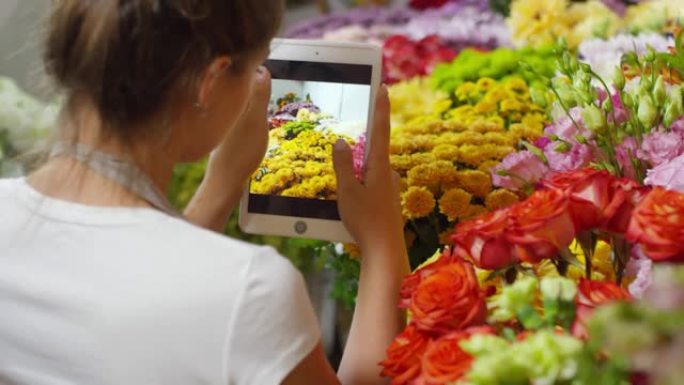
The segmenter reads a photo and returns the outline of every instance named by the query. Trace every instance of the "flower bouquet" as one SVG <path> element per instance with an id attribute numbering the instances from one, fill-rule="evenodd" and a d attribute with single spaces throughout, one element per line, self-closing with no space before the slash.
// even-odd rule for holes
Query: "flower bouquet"
<path id="1" fill-rule="evenodd" d="M 617 250 L 632 251 L 654 262 L 684 262 L 684 221 L 684 195 L 659 188 L 644 188 L 629 180 L 615 177 L 604 171 L 586 170 L 558 174 L 525 201 L 459 225 L 453 239 L 455 245 L 406 278 L 402 286 L 400 306 L 409 310 L 410 324 L 388 349 L 388 358 L 381 363 L 384 375 L 393 378 L 393 384 L 530 384 L 592 384 L 600 373 L 603 384 L 626 384 L 639 368 L 632 367 L 587 338 L 599 339 L 604 338 L 589 321 L 596 308 L 617 301 L 631 301 L 634 296 L 625 287 L 628 280 L 635 281 L 624 271 L 628 263 Z M 592 265 L 599 239 L 612 240 L 611 260 L 616 273 L 615 282 L 593 280 Z M 580 246 L 583 264 L 569 247 L 575 239 Z M 570 267 L 580 268 L 586 275 L 575 279 L 569 278 Z M 548 260 L 553 269 L 544 271 L 540 266 Z M 680 312 L 669 318 L 682 320 Z M 682 333 L 670 326 L 669 333 Z"/>

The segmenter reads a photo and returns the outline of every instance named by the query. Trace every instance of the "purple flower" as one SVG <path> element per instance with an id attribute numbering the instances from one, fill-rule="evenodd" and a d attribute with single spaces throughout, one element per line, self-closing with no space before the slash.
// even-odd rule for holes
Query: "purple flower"
<path id="1" fill-rule="evenodd" d="M 647 185 L 664 187 L 664 188 L 684 193 L 684 154 L 669 161 L 663 163 L 647 172 L 647 177 L 644 182 Z"/>
<path id="2" fill-rule="evenodd" d="M 503 159 L 502 163 L 491 170 L 492 177 L 494 185 L 516 191 L 528 184 L 533 186 L 548 174 L 549 169 L 540 158 L 531 152 L 527 151 L 523 151 L 510 154 Z M 500 174 L 502 171 L 511 176 L 505 176 Z"/>
<path id="3" fill-rule="evenodd" d="M 635 173 L 634 166 L 631 160 L 636 157 L 637 147 L 636 140 L 632 137 L 626 137 L 623 141 L 616 149 L 616 158 L 619 164 L 622 168 L 625 176 L 631 178 L 635 178 Z"/>
<path id="4" fill-rule="evenodd" d="M 587 140 L 590 140 L 593 136 L 592 132 L 587 128 L 585 126 L 581 115 L 582 109 L 577 107 L 570 110 L 570 114 L 577 124 L 573 123 L 572 119 L 568 116 L 564 114 L 550 125 L 545 128 L 545 136 L 555 139 L 556 137 L 566 141 L 577 143 L 577 135 L 581 136 Z"/>
<path id="5" fill-rule="evenodd" d="M 555 172 L 562 172 L 575 171 L 588 165 L 594 158 L 592 150 L 589 146 L 583 144 L 566 142 L 554 142 L 547 146 L 544 152 L 551 170 Z"/>
<path id="6" fill-rule="evenodd" d="M 296 117 L 299 110 L 302 109 L 306 109 L 313 113 L 320 113 L 320 108 L 310 102 L 295 102 L 287 104 L 281 108 L 278 112 L 278 114 L 290 115 Z"/>
<path id="7" fill-rule="evenodd" d="M 655 132 L 645 136 L 641 148 L 637 150 L 637 157 L 645 161 L 649 162 L 652 166 L 656 167 L 663 163 L 670 161 L 684 153 L 684 139 L 680 134 L 673 132 L 664 133 L 662 132 Z"/>

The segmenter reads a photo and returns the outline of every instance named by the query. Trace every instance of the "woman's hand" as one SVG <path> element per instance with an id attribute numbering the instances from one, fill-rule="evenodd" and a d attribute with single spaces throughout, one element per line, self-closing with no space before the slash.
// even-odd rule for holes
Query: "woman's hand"
<path id="1" fill-rule="evenodd" d="M 211 154 L 209 160 L 205 178 L 184 213 L 187 219 L 199 226 L 217 231 L 223 231 L 226 222 L 230 214 L 237 205 L 247 181 L 262 161 L 268 145 L 268 124 L 267 117 L 271 91 L 271 75 L 265 67 L 261 66 L 257 71 L 253 92 L 248 106 L 236 125 L 228 131 L 222 142 Z"/>
<path id="2" fill-rule="evenodd" d="M 396 247 L 397 244 L 404 245 L 403 232 L 403 220 L 401 214 L 399 175 L 391 169 L 389 159 L 390 121 L 389 116 L 390 111 L 387 89 L 383 85 L 378 93 L 372 131 L 368 143 L 370 152 L 364 170 L 363 184 L 357 180 L 354 173 L 352 152 L 347 143 L 342 140 L 336 142 L 333 155 L 338 184 L 338 205 L 342 220 L 362 251 L 378 249 L 386 250 Z"/>

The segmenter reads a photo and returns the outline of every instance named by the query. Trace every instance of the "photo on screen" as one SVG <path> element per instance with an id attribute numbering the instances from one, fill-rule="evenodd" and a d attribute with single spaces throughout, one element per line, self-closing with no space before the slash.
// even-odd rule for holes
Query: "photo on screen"
<path id="1" fill-rule="evenodd" d="M 332 160 L 332 148 L 337 139 L 344 139 L 353 149 L 362 142 L 366 132 L 371 92 L 370 79 L 356 77 L 352 68 L 337 68 L 338 72 L 325 67 L 313 72 L 311 66 L 305 71 L 312 80 L 301 80 L 293 74 L 291 66 L 285 79 L 279 77 L 278 71 L 271 70 L 273 78 L 271 100 L 269 108 L 269 146 L 263 162 L 250 179 L 250 211 L 278 215 L 287 215 L 328 219 L 339 219 L 336 206 L 337 186 Z"/>

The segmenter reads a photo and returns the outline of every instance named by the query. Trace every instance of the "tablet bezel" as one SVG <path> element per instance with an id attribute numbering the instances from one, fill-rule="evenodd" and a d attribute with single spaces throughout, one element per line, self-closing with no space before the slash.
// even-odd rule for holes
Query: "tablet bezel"
<path id="1" fill-rule="evenodd" d="M 271 45 L 271 53 L 268 59 L 329 63 L 368 65 L 372 67 L 371 88 L 371 97 L 368 115 L 368 126 L 366 132 L 366 152 L 372 145 L 370 141 L 374 110 L 374 103 L 381 80 L 381 48 L 374 45 L 310 40 L 274 39 Z M 341 242 L 352 242 L 353 238 L 340 220 L 321 219 L 254 213 L 248 211 L 250 194 L 249 181 L 244 190 L 240 205 L 239 226 L 245 233 L 307 238 Z"/>

